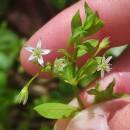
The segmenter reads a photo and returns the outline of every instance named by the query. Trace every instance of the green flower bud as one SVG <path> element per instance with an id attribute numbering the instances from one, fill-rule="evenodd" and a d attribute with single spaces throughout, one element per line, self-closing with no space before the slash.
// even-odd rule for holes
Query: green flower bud
<path id="1" fill-rule="evenodd" d="M 107 37 L 103 39 L 99 45 L 100 50 L 103 49 L 107 48 L 109 45 L 109 41 L 110 43 L 109 38 L 110 37 Z"/>
<path id="2" fill-rule="evenodd" d="M 28 98 L 28 87 L 25 86 L 21 91 L 17 97 L 16 100 L 16 102 L 20 104 L 21 103 L 23 103 L 24 106 L 27 102 Z"/>
<path id="3" fill-rule="evenodd" d="M 66 66 L 68 62 L 65 58 L 61 58 L 59 59 L 57 58 L 54 63 L 54 68 L 58 70 L 59 71 L 63 71 L 64 67 Z"/>

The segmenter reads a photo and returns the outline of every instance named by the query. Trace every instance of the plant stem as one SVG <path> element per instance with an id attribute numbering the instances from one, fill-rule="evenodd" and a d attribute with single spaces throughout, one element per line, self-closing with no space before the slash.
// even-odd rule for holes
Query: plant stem
<path id="1" fill-rule="evenodd" d="M 30 84 L 31 84 L 33 80 L 39 76 L 41 72 L 38 72 L 37 74 L 32 77 L 26 85 L 27 89 L 28 88 Z"/>
<path id="2" fill-rule="evenodd" d="M 77 86 L 73 86 L 73 90 L 79 104 L 81 109 L 84 110 L 82 109 L 86 109 L 85 108 L 79 95 L 77 88 Z"/>

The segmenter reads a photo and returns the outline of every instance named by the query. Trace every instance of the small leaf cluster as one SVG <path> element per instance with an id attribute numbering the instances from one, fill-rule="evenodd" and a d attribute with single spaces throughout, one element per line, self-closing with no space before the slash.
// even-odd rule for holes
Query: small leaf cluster
<path id="1" fill-rule="evenodd" d="M 86 38 L 96 33 L 103 27 L 104 23 L 103 21 L 99 19 L 99 16 L 97 12 L 93 12 L 88 6 L 86 2 L 84 5 L 85 12 L 86 14 L 86 18 L 83 24 L 82 22 L 79 10 L 76 13 L 73 17 L 71 23 L 71 34 L 69 38 L 68 43 L 67 49 L 59 49 L 58 52 L 62 53 L 64 56 L 61 58 L 55 60 L 53 68 L 53 74 L 59 77 L 60 78 L 73 86 L 76 86 L 80 80 L 84 78 L 86 76 L 90 77 L 89 76 L 93 75 L 96 71 L 98 64 L 102 63 L 101 62 L 102 57 L 97 57 L 97 54 L 103 49 L 108 47 L 109 42 L 109 38 L 105 38 L 101 41 L 94 39 L 85 40 L 85 38 Z M 87 54 L 89 53 L 92 56 L 87 60 L 86 58 L 85 64 L 81 67 L 79 68 L 77 64 L 78 59 Z M 70 47 L 72 46 L 74 47 L 73 52 L 70 52 Z"/>
<path id="2" fill-rule="evenodd" d="M 127 94 L 123 94 L 115 92 L 114 93 L 114 89 L 113 91 L 116 81 L 115 83 L 115 79 L 113 79 L 113 81 L 109 83 L 109 84 L 106 88 L 105 90 L 102 90 L 101 86 L 99 82 L 96 83 L 95 88 L 88 91 L 87 92 L 88 94 L 93 95 L 95 96 L 94 101 L 94 103 L 98 103 L 113 99 L 118 98 L 129 96 Z"/>

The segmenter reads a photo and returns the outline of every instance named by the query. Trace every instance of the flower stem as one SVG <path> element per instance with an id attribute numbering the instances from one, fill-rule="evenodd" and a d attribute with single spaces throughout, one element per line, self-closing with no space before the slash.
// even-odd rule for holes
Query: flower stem
<path id="1" fill-rule="evenodd" d="M 73 86 L 73 90 L 79 104 L 81 109 L 84 110 L 82 109 L 86 109 L 85 108 L 81 99 L 78 92 L 77 87 L 78 86 Z"/>
<path id="2" fill-rule="evenodd" d="M 31 84 L 33 80 L 39 76 L 41 72 L 38 72 L 37 74 L 32 77 L 26 85 L 27 89 L 28 88 L 30 84 Z"/>

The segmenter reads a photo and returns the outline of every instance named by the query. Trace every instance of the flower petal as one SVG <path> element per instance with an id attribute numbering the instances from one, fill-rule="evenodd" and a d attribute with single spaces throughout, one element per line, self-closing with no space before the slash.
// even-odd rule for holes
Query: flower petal
<path id="1" fill-rule="evenodd" d="M 112 58 L 112 56 L 109 56 L 106 60 L 106 61 L 104 62 L 109 63 Z"/>
<path id="2" fill-rule="evenodd" d="M 22 102 L 24 106 L 27 102 L 28 98 L 28 93 L 25 93 L 24 96 L 24 98 Z"/>
<path id="3" fill-rule="evenodd" d="M 106 60 L 104 55 L 102 58 L 102 62 L 103 64 Z"/>
<path id="4" fill-rule="evenodd" d="M 36 49 L 30 46 L 24 46 L 24 47 L 27 51 L 32 52 Z"/>
<path id="5" fill-rule="evenodd" d="M 34 59 L 36 57 L 33 53 L 28 59 L 29 61 Z"/>
<path id="6" fill-rule="evenodd" d="M 41 47 L 42 42 L 40 38 L 37 43 L 36 49 L 37 48 L 41 48 Z"/>
<path id="7" fill-rule="evenodd" d="M 104 76 L 104 70 L 101 70 L 101 78 L 105 77 Z"/>
<path id="8" fill-rule="evenodd" d="M 43 65 L 44 62 L 42 56 L 39 56 L 38 59 L 38 63 L 41 65 Z"/>
<path id="9" fill-rule="evenodd" d="M 108 66 L 104 69 L 108 72 L 112 71 L 111 70 L 110 66 Z"/>
<path id="10" fill-rule="evenodd" d="M 41 54 L 45 55 L 50 53 L 52 51 L 49 49 L 43 49 L 42 51 L 41 49 Z"/>

